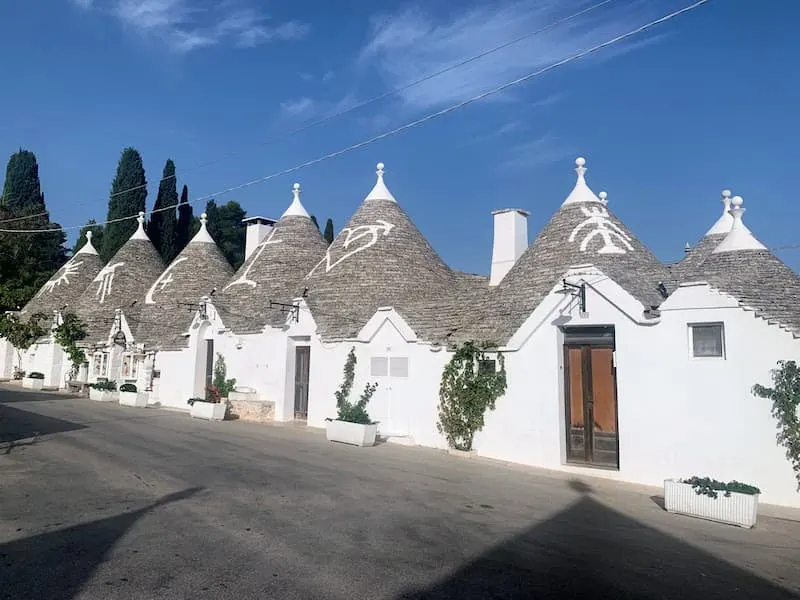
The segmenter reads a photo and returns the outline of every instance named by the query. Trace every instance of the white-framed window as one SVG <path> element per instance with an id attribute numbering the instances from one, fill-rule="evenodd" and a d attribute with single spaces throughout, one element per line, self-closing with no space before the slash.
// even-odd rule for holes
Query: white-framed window
<path id="1" fill-rule="evenodd" d="M 724 324 L 721 322 L 712 322 L 708 323 L 692 323 L 688 324 L 689 332 L 690 356 L 693 358 L 725 358 L 725 345 Z"/>
<path id="2" fill-rule="evenodd" d="M 141 361 L 141 357 L 130 353 L 125 353 L 122 358 L 122 368 L 121 377 L 124 379 L 136 379 L 138 376 L 138 372 Z"/>
<path id="3" fill-rule="evenodd" d="M 92 371 L 94 377 L 107 377 L 108 365 L 108 353 L 102 352 L 96 352 L 93 354 Z"/>
<path id="4" fill-rule="evenodd" d="M 407 357 L 389 357 L 384 356 L 380 357 L 371 357 L 370 368 L 370 377 L 384 377 L 407 378 L 409 373 L 409 361 Z"/>

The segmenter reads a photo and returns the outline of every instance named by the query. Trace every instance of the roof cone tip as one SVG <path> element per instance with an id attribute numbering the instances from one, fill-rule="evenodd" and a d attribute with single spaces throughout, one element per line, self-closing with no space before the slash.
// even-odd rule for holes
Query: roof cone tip
<path id="1" fill-rule="evenodd" d="M 383 162 L 379 162 L 376 166 L 376 170 L 377 180 L 375 185 L 371 191 L 365 199 L 366 200 L 386 200 L 396 202 L 394 197 L 385 185 L 384 178 L 385 166 Z"/>
<path id="2" fill-rule="evenodd" d="M 208 218 L 207 213 L 203 212 L 200 216 L 199 220 L 200 222 L 200 228 L 192 239 L 190 243 L 215 243 L 213 239 L 210 235 L 207 229 L 207 224 Z"/>
<path id="3" fill-rule="evenodd" d="M 309 214 L 300 201 L 300 191 L 301 187 L 299 183 L 294 183 L 292 187 L 293 199 L 291 203 L 281 217 L 290 216 L 300 216 L 310 218 Z"/>
<path id="4" fill-rule="evenodd" d="M 131 239 L 149 240 L 144 228 L 145 212 L 141 211 L 137 215 L 138 227 L 136 231 L 130 238 Z"/>
<path id="5" fill-rule="evenodd" d="M 86 242 L 75 254 L 92 254 L 97 255 L 98 253 L 92 243 L 93 232 L 91 230 L 87 230 L 85 235 L 86 237 Z"/>
<path id="6" fill-rule="evenodd" d="M 726 234 L 731 231 L 733 225 L 734 219 L 730 211 L 732 202 L 731 197 L 732 193 L 728 188 L 721 191 L 721 201 L 723 205 L 723 210 L 722 214 L 719 218 L 706 233 L 705 235 L 713 235 Z"/>
<path id="7" fill-rule="evenodd" d="M 607 196 L 608 196 L 607 192 L 603 191 L 602 190 L 599 194 L 599 198 L 602 204 L 607 205 L 608 203 Z"/>
<path id="8" fill-rule="evenodd" d="M 579 157 L 575 160 L 577 180 L 573 189 L 569 195 L 562 204 L 562 206 L 581 203 L 592 202 L 596 202 L 602 204 L 606 204 L 605 197 L 598 198 L 585 182 L 585 174 L 587 170 L 586 166 L 586 159 L 583 157 Z"/>
<path id="9" fill-rule="evenodd" d="M 714 254 L 733 251 L 744 250 L 766 250 L 766 247 L 759 241 L 755 237 L 749 229 L 743 223 L 742 216 L 746 209 L 742 207 L 743 201 L 742 196 L 734 196 L 730 201 L 731 208 L 730 212 L 733 222 L 730 231 L 720 244 L 713 251 Z"/>

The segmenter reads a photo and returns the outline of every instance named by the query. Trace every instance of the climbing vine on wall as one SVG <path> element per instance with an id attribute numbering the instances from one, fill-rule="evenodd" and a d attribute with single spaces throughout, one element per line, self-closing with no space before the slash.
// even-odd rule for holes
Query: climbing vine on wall
<path id="1" fill-rule="evenodd" d="M 76 343 L 86 338 L 87 334 L 86 326 L 74 313 L 66 313 L 62 319 L 62 323 L 55 328 L 53 332 L 54 339 L 63 349 L 67 355 L 74 369 L 78 369 L 83 364 L 87 362 L 87 358 L 83 349 L 79 348 Z"/>
<path id="2" fill-rule="evenodd" d="M 496 400 L 506 392 L 507 384 L 504 356 L 498 352 L 496 368 L 494 361 L 490 360 L 484 351 L 472 342 L 466 342 L 457 348 L 450 362 L 445 366 L 440 384 L 437 428 L 445 437 L 452 448 L 465 451 L 471 450 L 475 434 L 482 429 L 486 410 L 494 410 Z"/>
<path id="3" fill-rule="evenodd" d="M 772 415 L 777 421 L 778 432 L 776 436 L 777 442 L 785 448 L 787 459 L 791 462 L 800 492 L 800 416 L 797 411 L 800 404 L 800 369 L 794 361 L 779 361 L 777 368 L 771 371 L 773 387 L 766 387 L 759 384 L 754 385 L 752 389 L 753 395 L 772 400 Z"/>
<path id="4" fill-rule="evenodd" d="M 367 405 L 377 389 L 378 384 L 367 382 L 364 389 L 356 403 L 352 403 L 349 399 L 352 389 L 355 376 L 355 369 L 357 362 L 354 346 L 348 354 L 343 370 L 343 380 L 339 388 L 335 393 L 336 403 L 338 411 L 337 420 L 360 424 L 372 424 L 371 420 L 366 409 Z"/>

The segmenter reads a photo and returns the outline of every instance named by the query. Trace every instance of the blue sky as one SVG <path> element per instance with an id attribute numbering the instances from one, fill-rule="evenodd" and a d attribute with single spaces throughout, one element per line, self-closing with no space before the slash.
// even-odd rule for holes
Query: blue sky
<path id="1" fill-rule="evenodd" d="M 0 161 L 22 146 L 36 152 L 51 217 L 66 227 L 105 217 L 108 193 L 121 150 L 131 144 L 142 153 L 151 187 L 147 202 L 150 208 L 165 159 L 175 159 L 180 184 L 188 183 L 192 198 L 208 195 L 324 155 L 489 89 L 689 4 L 689 0 L 615 0 L 582 17 L 425 83 L 293 136 L 287 132 L 560 19 L 596 2 L 556 0 L 434 3 L 301 0 L 265 3 L 254 0 L 8 0 L 0 5 Z M 793 199 L 800 127 L 800 78 L 791 76 L 800 3 L 788 1 L 715 0 L 636 38 L 550 72 L 492 98 L 332 160 L 217 198 L 238 200 L 251 215 L 279 216 L 290 201 L 292 182 L 301 182 L 305 206 L 321 220 L 332 216 L 338 232 L 373 185 L 375 162 L 385 161 L 388 187 L 447 263 L 459 269 L 487 274 L 490 262 L 493 208 L 518 207 L 530 210 L 529 231 L 531 239 L 568 194 L 574 182 L 574 157 L 585 155 L 592 189 L 608 191 L 610 206 L 663 261 L 680 259 L 684 242 L 694 243 L 718 217 L 720 190 L 728 187 L 745 198 L 746 223 L 767 246 L 800 243 L 800 204 Z M 793 268 L 800 268 L 800 249 L 777 254 Z"/>

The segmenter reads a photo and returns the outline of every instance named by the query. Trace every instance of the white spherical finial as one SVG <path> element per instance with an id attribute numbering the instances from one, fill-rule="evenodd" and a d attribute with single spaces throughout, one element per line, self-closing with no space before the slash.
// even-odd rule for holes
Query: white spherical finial
<path id="1" fill-rule="evenodd" d="M 145 213 L 146 212 L 140 211 L 138 214 L 137 220 L 141 226 L 144 223 Z"/>
<path id="2" fill-rule="evenodd" d="M 578 157 L 575 161 L 576 166 L 579 167 L 584 167 L 586 163 L 586 162 L 585 158 L 581 157 Z"/>
<path id="3" fill-rule="evenodd" d="M 729 189 L 723 189 L 721 193 L 723 198 L 730 198 L 732 193 L 731 192 Z"/>
<path id="4" fill-rule="evenodd" d="M 200 216 L 200 220 L 202 225 L 206 225 L 207 221 L 207 213 L 203 212 Z"/>
<path id="5" fill-rule="evenodd" d="M 376 171 L 378 176 L 381 177 L 383 176 L 385 167 L 384 163 L 380 162 L 378 162 L 376 167 Z"/>
<path id="6" fill-rule="evenodd" d="M 299 193 L 300 189 L 300 184 L 298 183 L 294 183 L 293 186 L 293 192 L 298 193 Z"/>
<path id="7" fill-rule="evenodd" d="M 599 196 L 600 200 L 605 201 L 607 198 L 607 194 L 605 191 L 601 191 L 599 194 Z"/>
<path id="8" fill-rule="evenodd" d="M 732 198 L 731 203 L 732 204 L 734 208 L 739 208 L 743 204 L 743 200 L 741 196 L 736 196 Z"/>
<path id="9" fill-rule="evenodd" d="M 93 232 L 90 230 L 89 229 L 86 233 L 86 235 L 87 243 L 91 243 Z"/>

